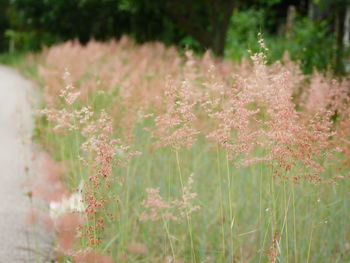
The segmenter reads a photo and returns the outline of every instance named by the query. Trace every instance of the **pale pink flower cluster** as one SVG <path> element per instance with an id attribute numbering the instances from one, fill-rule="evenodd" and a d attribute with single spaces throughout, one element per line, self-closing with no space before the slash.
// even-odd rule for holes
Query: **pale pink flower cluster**
<path id="1" fill-rule="evenodd" d="M 174 47 L 166 48 L 162 43 L 148 43 L 139 46 L 124 36 L 121 40 L 104 43 L 93 41 L 84 46 L 74 41 L 63 43 L 45 50 L 41 56 L 40 76 L 45 88 L 45 99 L 49 108 L 41 111 L 54 126 L 53 130 L 57 132 L 74 131 L 82 139 L 80 157 L 89 174 L 82 193 L 87 219 L 95 222 L 80 229 L 92 247 L 101 243 L 106 222 L 100 212 L 105 212 L 111 199 L 106 193 L 110 193 L 110 183 L 119 178 L 115 173 L 115 167 L 127 164 L 132 157 L 141 154 L 131 150 L 137 124 L 141 123 L 151 132 L 157 146 L 169 147 L 181 154 L 180 149 L 193 147 L 198 138 L 208 151 L 218 147 L 222 148 L 230 159 L 238 165 L 251 165 L 264 162 L 271 166 L 271 175 L 290 179 L 297 183 L 303 178 L 313 183 L 322 181 L 332 185 L 347 177 L 350 160 L 350 110 L 349 79 L 336 79 L 330 74 L 315 73 L 309 76 L 303 75 L 298 64 L 285 57 L 282 61 L 269 65 L 266 56 L 268 51 L 262 39 L 258 40 L 262 50 L 238 64 L 213 58 L 208 51 L 201 58 L 188 51 L 181 57 Z M 144 210 L 140 220 L 178 220 L 199 209 L 194 203 L 196 196 L 192 191 L 192 176 L 183 188 L 181 197 L 174 200 L 164 200 L 159 188 L 147 188 L 147 198 L 142 203 Z M 325 162 L 339 151 L 341 163 L 338 167 L 340 172 L 328 179 L 323 172 Z M 42 186 L 41 194 L 52 199 L 56 194 L 60 197 L 65 191 L 64 186 L 57 181 L 49 187 L 53 190 L 49 195 Z M 77 256 L 77 262 L 95 257 L 102 262 L 106 258 L 88 249 Z M 98 113 L 86 104 L 92 99 L 106 101 L 106 109 Z M 277 258 L 274 244 L 271 251 L 271 258 Z M 72 235 L 68 235 L 67 244 L 71 244 Z M 62 80 L 61 73 L 66 72 Z"/>
<path id="2" fill-rule="evenodd" d="M 210 110 L 209 116 L 217 120 L 216 129 L 209 133 L 207 137 L 214 140 L 225 149 L 232 158 L 243 153 L 242 165 L 250 165 L 257 162 L 265 161 L 275 167 L 275 173 L 279 168 L 283 171 L 290 171 L 298 162 L 303 164 L 308 172 L 299 171 L 300 177 L 294 178 L 294 180 L 304 177 L 313 182 L 321 181 L 318 175 L 324 170 L 320 164 L 319 159 L 324 159 L 331 155 L 324 155 L 326 151 L 331 151 L 331 139 L 335 134 L 332 130 L 333 121 L 331 120 L 334 110 L 329 110 L 324 106 L 322 110 L 308 116 L 297 111 L 296 106 L 293 102 L 293 91 L 298 90 L 292 86 L 293 82 L 289 82 L 293 74 L 283 67 L 280 72 L 271 74 L 270 70 L 266 63 L 266 56 L 262 53 L 252 54 L 253 68 L 250 75 L 244 76 L 236 74 L 236 81 L 232 89 L 226 90 L 220 102 L 207 102 L 206 106 L 213 105 L 217 110 Z M 258 149 L 264 149 L 265 154 L 261 156 L 251 156 Z M 262 49 L 266 51 L 264 46 L 261 41 Z"/>
<path id="3" fill-rule="evenodd" d="M 294 165 L 298 162 L 302 163 L 309 169 L 311 169 L 306 178 L 313 182 L 320 180 L 318 176 L 323 170 L 319 163 L 315 159 L 324 157 L 324 151 L 329 150 L 330 140 L 334 134 L 331 130 L 332 123 L 331 118 L 332 112 L 325 109 L 321 117 L 318 112 L 306 118 L 296 110 L 296 105 L 293 103 L 291 90 L 289 81 L 291 74 L 282 71 L 279 75 L 275 75 L 269 83 L 271 90 L 265 98 L 266 114 L 264 123 L 265 127 L 266 140 L 263 145 L 276 165 L 286 171 L 291 170 Z"/>
<path id="4" fill-rule="evenodd" d="M 141 221 L 149 219 L 149 220 L 156 221 L 163 218 L 172 220 L 176 221 L 177 217 L 173 215 L 172 211 L 171 211 L 173 207 L 172 207 L 171 203 L 169 203 L 163 200 L 163 199 L 160 195 L 160 189 L 158 188 L 147 188 L 146 191 L 148 195 L 147 199 L 143 201 L 142 201 L 141 205 L 148 210 L 147 212 L 143 212 L 140 218 Z"/>
<path id="5" fill-rule="evenodd" d="M 93 114 L 90 107 L 82 107 L 81 109 L 77 110 L 63 108 L 59 109 L 53 107 L 51 108 L 47 108 L 39 111 L 39 113 L 46 115 L 48 120 L 56 124 L 53 129 L 56 131 L 61 131 L 68 130 L 70 131 L 79 129 L 81 125 L 85 124 L 92 118 Z M 80 92 L 75 90 L 70 79 L 70 73 L 67 71 L 64 72 L 65 87 L 62 90 L 61 88 L 59 97 L 63 98 L 68 105 L 72 105 L 80 95 Z"/>
<path id="6" fill-rule="evenodd" d="M 229 61 L 221 61 L 214 59 L 208 51 L 201 57 L 194 56 L 192 52 L 188 50 L 182 58 L 174 48 L 165 48 L 161 43 L 149 43 L 139 46 L 126 37 L 117 42 L 101 43 L 93 41 L 84 46 L 76 42 L 69 42 L 52 47 L 43 53 L 42 65 L 39 71 L 42 79 L 47 87 L 46 92 L 52 103 L 61 95 L 68 105 L 77 100 L 86 100 L 92 92 L 98 96 L 113 96 L 109 112 L 123 138 L 131 142 L 135 125 L 144 120 L 143 116 L 154 117 L 154 127 L 149 127 L 159 146 L 169 146 L 176 150 L 186 147 L 192 147 L 198 137 L 202 136 L 215 141 L 227 151 L 229 157 L 242 156 L 241 164 L 248 165 L 258 162 L 265 161 L 284 170 L 290 170 L 299 162 L 304 164 L 306 170 L 299 173 L 321 174 L 321 159 L 331 156 L 324 153 L 340 149 L 343 154 L 350 153 L 349 132 L 349 109 L 348 81 L 336 81 L 328 74 L 315 73 L 308 77 L 302 74 L 298 63 L 292 62 L 286 54 L 282 61 L 268 66 L 266 56 L 268 50 L 260 35 L 261 53 L 251 54 L 251 58 L 235 65 Z M 77 112 L 64 109 L 59 110 L 51 109 L 46 112 L 49 119 L 57 123 L 56 130 L 71 129 L 80 129 L 83 117 L 79 114 L 86 116 L 84 128 L 90 150 L 96 149 L 97 141 L 101 140 L 106 151 L 107 137 L 98 137 L 95 123 L 91 123 L 90 109 Z M 118 141 L 112 141 L 121 157 L 125 156 L 124 149 Z M 71 74 L 66 73 L 62 83 L 60 75 L 68 67 Z M 60 92 L 62 84 L 67 87 Z"/>
<path id="7" fill-rule="evenodd" d="M 97 245 L 100 241 L 95 232 L 104 230 L 104 218 L 99 216 L 98 212 L 105 208 L 105 204 L 110 200 L 104 196 L 111 182 L 119 177 L 113 175 L 113 167 L 126 164 L 131 158 L 140 154 L 139 152 L 131 152 L 128 145 L 123 145 L 121 138 L 114 138 L 113 127 L 113 120 L 103 109 L 97 119 L 96 113 L 92 111 L 90 107 L 84 106 L 79 109 L 74 109 L 73 104 L 78 93 L 73 93 L 73 88 L 68 80 L 68 85 L 60 94 L 64 99 L 62 109 L 51 108 L 40 111 L 47 116 L 48 120 L 55 123 L 54 131 L 68 129 L 68 131 L 73 130 L 86 140 L 81 143 L 82 155 L 78 156 L 91 172 L 87 179 L 91 183 L 84 183 L 83 194 L 83 199 L 87 220 L 94 220 L 94 228 L 88 225 L 84 228 L 83 235 L 87 237 L 90 245 Z M 70 75 L 67 71 L 64 77 L 67 81 Z"/>
<path id="8" fill-rule="evenodd" d="M 80 95 L 80 91 L 78 91 L 74 92 L 74 88 L 72 82 L 70 78 L 70 73 L 66 70 L 64 74 L 63 78 L 65 82 L 65 88 L 60 91 L 60 97 L 64 98 L 65 101 L 71 106 Z"/>
<path id="9" fill-rule="evenodd" d="M 173 205 L 175 205 L 177 209 L 180 214 L 180 216 L 184 217 L 190 215 L 191 213 L 196 211 L 200 209 L 200 205 L 195 205 L 191 202 L 197 197 L 197 193 L 192 192 L 193 182 L 194 182 L 193 178 L 194 174 L 191 174 L 188 179 L 187 185 L 184 186 L 182 196 L 180 200 L 174 200 L 172 201 Z"/>
<path id="10" fill-rule="evenodd" d="M 101 43 L 92 41 L 87 46 L 82 46 L 76 42 L 69 42 L 52 47 L 43 53 L 43 61 L 40 74 L 46 85 L 48 94 L 52 98 L 61 96 L 69 104 L 77 100 L 87 99 L 89 94 L 95 92 L 101 96 L 110 96 L 116 89 L 119 95 L 114 95 L 110 111 L 111 117 L 125 139 L 132 141 L 134 126 L 146 116 L 154 118 L 155 126 L 149 128 L 156 139 L 158 146 L 169 146 L 176 150 L 193 145 L 200 135 L 215 141 L 224 148 L 232 159 L 239 155 L 243 157 L 240 163 L 244 165 L 265 161 L 282 170 L 291 170 L 298 162 L 304 164 L 305 170 L 300 172 L 317 177 L 322 171 L 321 160 L 331 155 L 325 153 L 341 149 L 343 154 L 350 153 L 349 132 L 349 98 L 347 86 L 348 81 L 336 81 L 328 74 L 315 73 L 308 78 L 301 73 L 298 63 L 291 62 L 287 54 L 282 61 L 267 65 L 266 54 L 268 50 L 260 36 L 261 53 L 251 54 L 251 61 L 245 60 L 239 65 L 235 65 L 228 61 L 216 61 L 208 52 L 202 57 L 196 57 L 188 50 L 182 58 L 174 48 L 165 48 L 161 43 L 151 43 L 138 46 L 126 37 L 117 42 Z M 114 147 L 120 157 L 126 156 L 125 148 L 120 141 L 111 141 L 105 135 L 98 137 L 100 133 L 97 123 L 91 122 L 92 110 L 88 108 L 71 111 L 65 109 L 50 109 L 45 112 L 50 120 L 55 122 L 57 131 L 66 129 L 77 130 L 84 126 L 82 134 L 87 138 L 83 150 L 96 152 L 98 143 L 102 146 L 100 156 L 105 155 L 110 159 Z M 66 88 L 61 92 L 62 78 L 58 75 L 68 67 L 72 74 L 65 73 L 63 81 Z M 105 173 L 109 173 L 108 165 L 101 164 Z M 256 154 L 257 151 L 265 154 Z"/>
<path id="11" fill-rule="evenodd" d="M 88 124 L 82 131 L 83 136 L 86 137 L 86 141 L 82 145 L 82 150 L 95 156 L 94 163 L 94 167 L 97 168 L 97 174 L 101 176 L 107 177 L 111 176 L 113 167 L 116 165 L 125 166 L 133 157 L 142 154 L 139 152 L 131 152 L 129 146 L 123 144 L 122 140 L 119 138 L 113 138 L 113 121 L 111 117 L 103 110 L 100 115 L 100 117 L 97 121 L 93 121 Z"/>
<path id="12" fill-rule="evenodd" d="M 141 205 L 147 210 L 141 214 L 140 221 L 147 220 L 155 221 L 163 219 L 167 219 L 175 221 L 186 216 L 188 216 L 192 213 L 200 209 L 200 205 L 194 205 L 193 201 L 197 196 L 197 194 L 192 192 L 193 178 L 193 174 L 191 174 L 188 179 L 188 183 L 184 187 L 181 199 L 177 200 L 177 199 L 170 201 L 164 201 L 160 194 L 160 188 L 147 188 L 146 191 L 148 196 L 146 200 L 142 201 Z"/>
<path id="13" fill-rule="evenodd" d="M 155 119 L 155 126 L 153 130 L 153 137 L 160 138 L 159 145 L 164 146 L 171 146 L 173 149 L 178 150 L 183 147 L 191 147 L 194 143 L 199 132 L 193 126 L 196 117 L 193 111 L 196 102 L 191 95 L 191 91 L 188 82 L 184 81 L 179 84 L 169 80 L 166 85 L 164 104 L 166 108 L 164 113 L 159 115 Z"/>
<path id="14" fill-rule="evenodd" d="M 332 120 L 332 130 L 335 132 L 331 142 L 334 149 L 343 154 L 342 158 L 342 165 L 348 165 L 350 162 L 350 107 L 350 95 L 349 93 L 350 79 L 334 79 L 329 74 L 325 75 L 320 73 L 315 73 L 315 74 L 311 81 L 310 86 L 303 98 L 303 103 L 302 105 L 305 110 L 305 115 L 311 115 L 315 112 L 323 118 Z"/>
<path id="15" fill-rule="evenodd" d="M 217 128 L 208 134 L 207 138 L 215 140 L 220 145 L 228 151 L 229 155 L 233 158 L 233 154 L 245 154 L 247 159 L 258 144 L 258 140 L 261 132 L 255 128 L 251 123 L 256 120 L 256 116 L 259 112 L 259 110 L 253 109 L 249 109 L 249 105 L 254 101 L 246 94 L 238 90 L 232 89 L 231 90 L 226 91 L 221 101 L 214 103 L 206 103 L 212 105 L 220 105 L 220 109 L 210 110 L 209 116 L 217 120 Z"/>
<path id="16" fill-rule="evenodd" d="M 132 140 L 132 131 L 138 121 L 142 121 L 141 117 L 149 108 L 153 112 L 164 113 L 164 94 L 167 88 L 164 84 L 168 75 L 180 86 L 182 81 L 186 81 L 193 95 L 197 96 L 204 91 L 198 88 L 206 78 L 210 65 L 215 65 L 215 78 L 221 81 L 231 79 L 232 65 L 229 61 L 220 62 L 216 60 L 207 52 L 202 58 L 196 57 L 188 50 L 185 58 L 181 57 L 174 47 L 166 48 L 162 43 L 147 43 L 141 46 L 136 45 L 131 39 L 124 37 L 117 42 L 113 41 L 103 43 L 92 41 L 85 45 L 80 45 L 76 40 L 50 47 L 42 53 L 39 68 L 40 79 L 45 87 L 45 100 L 48 105 L 52 106 L 58 103 L 57 97 L 59 97 L 63 86 L 67 86 L 65 78 L 61 79 L 62 73 L 68 69 L 70 73 L 69 79 L 74 89 L 67 97 L 68 103 L 77 100 L 87 100 L 90 94 L 97 94 L 101 96 L 113 96 L 113 102 L 109 111 L 113 116 L 115 123 L 120 130 L 125 139 Z M 76 98 L 79 91 L 81 96 Z"/>

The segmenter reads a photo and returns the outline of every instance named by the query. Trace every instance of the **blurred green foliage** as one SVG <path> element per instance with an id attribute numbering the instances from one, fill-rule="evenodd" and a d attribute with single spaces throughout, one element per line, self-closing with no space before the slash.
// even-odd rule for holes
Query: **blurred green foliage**
<path id="1" fill-rule="evenodd" d="M 244 56 L 249 56 L 248 50 L 256 51 L 259 47 L 257 40 L 258 40 L 258 33 L 262 31 L 262 27 L 264 19 L 264 15 L 262 10 L 249 9 L 245 11 L 237 11 L 237 10 L 233 13 L 228 31 L 226 42 L 226 56 L 235 60 L 238 61 Z"/>
<path id="2" fill-rule="evenodd" d="M 319 70 L 323 70 L 331 68 L 332 63 L 333 55 L 335 51 L 335 44 L 334 39 L 330 33 L 328 27 L 327 21 L 319 21 L 313 22 L 306 18 L 302 18 L 295 24 L 294 33 L 293 39 L 289 42 L 286 43 L 286 48 L 291 56 L 293 60 L 299 59 L 301 60 L 301 64 L 304 70 L 309 73 L 315 68 Z"/>
<path id="3" fill-rule="evenodd" d="M 337 64 L 348 54 L 348 50 L 343 50 L 338 36 L 338 43 L 335 30 L 336 20 L 341 12 L 349 4 L 349 0 L 337 0 L 333 1 L 323 0 L 318 1 L 306 0 L 200 0 L 179 0 L 175 2 L 171 0 L 62 0 L 0 0 L 0 51 L 29 51 L 38 50 L 44 45 L 50 45 L 59 42 L 77 38 L 84 44 L 91 39 L 106 40 L 113 38 L 118 38 L 125 34 L 132 36 L 137 42 L 154 41 L 161 41 L 168 45 L 176 44 L 181 48 L 191 48 L 200 53 L 210 48 L 216 55 L 222 55 L 225 47 L 225 56 L 235 60 L 239 60 L 248 54 L 247 49 L 257 51 L 259 47 L 257 41 L 257 33 L 262 32 L 269 50 L 269 61 L 274 61 L 281 58 L 287 50 L 292 60 L 300 60 L 305 73 L 311 72 L 315 68 L 321 70 L 336 68 Z M 296 5 L 296 17 L 292 24 L 291 35 L 287 39 L 283 28 L 287 19 L 289 5 Z M 316 6 L 316 19 L 310 17 L 309 6 Z"/>
<path id="4" fill-rule="evenodd" d="M 290 37 L 287 41 L 285 37 L 269 33 L 263 23 L 266 19 L 266 15 L 263 10 L 249 9 L 245 11 L 237 11 L 232 15 L 227 37 L 226 42 L 226 56 L 236 61 L 240 61 L 243 57 L 247 57 L 250 55 L 248 51 L 258 52 L 260 48 L 258 42 L 258 32 L 262 33 L 266 44 L 269 49 L 268 56 L 268 61 L 273 62 L 282 58 L 286 51 L 292 60 L 299 60 L 301 64 L 302 70 L 306 73 L 311 73 L 314 69 L 321 70 L 331 69 L 335 51 L 335 40 L 330 31 L 328 22 L 324 20 L 318 21 L 313 21 L 306 17 L 301 16 L 296 18 Z"/>

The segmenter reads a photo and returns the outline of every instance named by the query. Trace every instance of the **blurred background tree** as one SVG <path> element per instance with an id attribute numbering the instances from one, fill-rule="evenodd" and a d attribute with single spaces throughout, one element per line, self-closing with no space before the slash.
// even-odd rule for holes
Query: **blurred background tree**
<path id="1" fill-rule="evenodd" d="M 210 48 L 215 55 L 238 60 L 247 55 L 247 49 L 255 50 L 259 48 L 257 44 L 257 33 L 262 32 L 270 50 L 269 58 L 271 62 L 281 58 L 287 50 L 292 60 L 300 60 L 304 72 L 310 72 L 315 68 L 321 70 L 332 68 L 339 73 L 344 73 L 349 49 L 350 0 L 177 0 L 75 0 L 0 0 L 0 47 L 1 51 L 12 50 L 38 50 L 43 46 L 75 38 L 84 43 L 91 39 L 104 40 L 121 37 L 125 33 L 139 42 L 159 40 L 168 45 L 175 44 L 182 48 L 191 48 L 200 53 Z"/>
<path id="2" fill-rule="evenodd" d="M 7 42 L 5 38 L 5 31 L 10 27 L 7 15 L 7 11 L 9 6 L 9 1 L 7 0 L 0 0 L 0 50 L 5 50 L 7 47 Z"/>

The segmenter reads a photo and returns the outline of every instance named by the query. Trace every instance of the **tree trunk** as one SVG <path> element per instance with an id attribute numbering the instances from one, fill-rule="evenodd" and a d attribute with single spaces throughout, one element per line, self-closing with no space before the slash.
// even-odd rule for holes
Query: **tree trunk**
<path id="1" fill-rule="evenodd" d="M 291 40 L 292 38 L 293 28 L 296 15 L 296 10 L 295 6 L 291 5 L 288 7 L 286 23 L 285 28 L 285 37 L 287 40 Z"/>
<path id="2" fill-rule="evenodd" d="M 203 3 L 209 13 L 208 18 L 208 24 L 203 24 L 199 17 L 192 2 L 185 0 L 186 1 L 177 0 L 179 1 L 167 0 L 168 7 L 164 10 L 171 15 L 171 16 L 178 25 L 190 35 L 205 49 L 211 49 L 214 54 L 220 57 L 224 56 L 224 51 L 227 32 L 234 6 L 235 0 L 203 0 Z M 183 13 L 182 10 L 186 10 L 186 13 Z"/>
<path id="3" fill-rule="evenodd" d="M 335 69 L 337 73 L 342 74 L 344 73 L 344 44 L 343 40 L 345 31 L 345 23 L 346 9 L 339 6 L 339 8 L 337 8 L 336 17 L 336 46 L 337 44 L 335 63 Z"/>
<path id="4" fill-rule="evenodd" d="M 344 26 L 344 31 L 343 44 L 345 49 L 348 48 L 349 48 L 350 44 L 350 6 L 349 5 L 346 9 L 346 12 Z"/>
<path id="5" fill-rule="evenodd" d="M 234 0 L 226 1 L 228 0 L 219 1 L 215 0 L 217 5 L 215 11 L 213 8 L 213 12 L 215 12 L 214 16 L 216 20 L 217 21 L 213 23 L 213 30 L 212 34 L 213 38 L 211 38 L 215 41 L 213 41 L 211 49 L 213 50 L 214 54 L 220 57 L 224 57 L 224 52 L 226 40 L 227 32 L 230 23 L 230 19 L 233 11 L 234 5 Z"/>
<path id="6" fill-rule="evenodd" d="M 344 26 L 344 30 L 343 45 L 345 50 L 349 49 L 350 45 L 350 6 L 347 6 L 346 11 Z M 344 71 L 347 73 L 349 73 L 350 60 L 349 57 L 346 57 L 344 64 Z"/>

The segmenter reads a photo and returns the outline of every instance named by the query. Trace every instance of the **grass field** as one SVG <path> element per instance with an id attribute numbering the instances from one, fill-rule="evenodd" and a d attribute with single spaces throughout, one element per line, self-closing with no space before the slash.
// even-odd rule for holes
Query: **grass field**
<path id="1" fill-rule="evenodd" d="M 308 77 L 301 73 L 297 64 L 286 59 L 280 63 L 266 65 L 264 44 L 261 39 L 261 53 L 252 54 L 252 60 L 234 64 L 227 61 L 217 61 L 208 54 L 198 58 L 187 52 L 183 58 L 175 50 L 156 43 L 138 46 L 126 38 L 119 42 L 101 43 L 91 42 L 86 46 L 71 42 L 52 47 L 39 55 L 35 77 L 43 88 L 44 98 L 43 111 L 37 116 L 36 137 L 55 162 L 48 165 L 60 175 L 48 179 L 52 187 L 51 201 L 58 201 L 78 193 L 80 204 L 61 211 L 53 219 L 57 235 L 57 250 L 61 262 L 315 262 L 350 262 L 349 171 L 349 83 L 348 79 L 338 80 L 327 74 L 315 73 Z"/>

